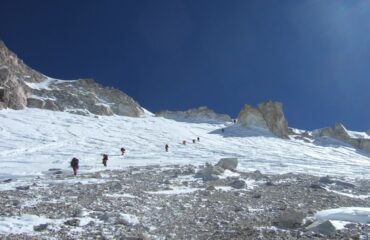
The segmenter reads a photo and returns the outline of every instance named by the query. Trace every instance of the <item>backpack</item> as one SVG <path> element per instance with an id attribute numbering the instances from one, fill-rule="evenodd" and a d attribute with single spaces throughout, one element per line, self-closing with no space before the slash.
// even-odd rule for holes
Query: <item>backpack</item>
<path id="1" fill-rule="evenodd" d="M 77 158 L 73 158 L 71 162 L 71 167 L 78 167 L 79 160 Z"/>

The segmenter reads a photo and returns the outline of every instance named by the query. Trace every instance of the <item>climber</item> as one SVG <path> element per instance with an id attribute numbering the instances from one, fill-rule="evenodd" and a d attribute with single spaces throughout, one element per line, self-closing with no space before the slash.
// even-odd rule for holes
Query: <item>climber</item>
<path id="1" fill-rule="evenodd" d="M 183 145 L 186 145 L 186 141 L 184 139 L 182 142 Z"/>
<path id="2" fill-rule="evenodd" d="M 200 142 L 200 138 L 198 137 L 197 136 L 197 141 Z"/>
<path id="3" fill-rule="evenodd" d="M 221 129 L 222 133 L 224 133 L 224 128 Z"/>
<path id="4" fill-rule="evenodd" d="M 125 153 L 125 148 L 123 147 L 119 150 L 121 150 L 121 155 L 124 155 Z"/>
<path id="5" fill-rule="evenodd" d="M 165 146 L 165 151 L 168 152 L 169 146 L 167 143 Z"/>
<path id="6" fill-rule="evenodd" d="M 77 171 L 79 167 L 79 160 L 77 158 L 73 158 L 70 163 L 73 170 L 73 172 L 75 176 L 77 175 Z"/>
<path id="7" fill-rule="evenodd" d="M 194 143 L 197 141 L 194 139 L 191 141 Z"/>
<path id="8" fill-rule="evenodd" d="M 107 166 L 108 156 L 107 154 L 103 154 L 102 156 L 103 156 L 102 162 L 105 167 Z"/>

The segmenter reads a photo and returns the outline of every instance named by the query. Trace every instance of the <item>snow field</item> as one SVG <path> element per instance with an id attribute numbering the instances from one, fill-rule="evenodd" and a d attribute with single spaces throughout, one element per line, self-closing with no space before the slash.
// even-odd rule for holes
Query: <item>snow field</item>
<path id="1" fill-rule="evenodd" d="M 308 143 L 298 140 L 286 140 L 275 137 L 269 132 L 258 129 L 246 129 L 231 123 L 220 124 L 210 123 L 188 123 L 150 116 L 143 118 L 135 118 L 116 116 L 107 116 L 91 117 L 37 109 L 13 110 L 0 110 L 0 156 L 2 160 L 0 164 L 0 179 L 29 177 L 43 175 L 49 168 L 60 168 L 65 171 L 70 171 L 69 163 L 73 156 L 80 159 L 80 171 L 85 172 L 97 171 L 105 169 L 101 163 L 101 154 L 106 153 L 110 155 L 107 166 L 111 169 L 118 169 L 130 166 L 136 166 L 156 164 L 164 165 L 169 164 L 190 164 L 199 165 L 208 162 L 216 163 L 222 157 L 238 157 L 240 170 L 259 170 L 266 173 L 285 173 L 289 172 L 304 173 L 322 176 L 327 175 L 340 176 L 350 178 L 370 178 L 370 159 L 368 154 L 326 138 L 312 143 Z M 126 153 L 124 157 L 120 156 L 120 147 L 126 147 Z M 171 147 L 168 153 L 163 150 L 166 143 Z M 185 146 L 180 143 L 184 140 L 188 141 Z M 220 128 L 225 128 L 225 134 L 221 133 Z M 200 142 L 192 143 L 199 136 Z"/>

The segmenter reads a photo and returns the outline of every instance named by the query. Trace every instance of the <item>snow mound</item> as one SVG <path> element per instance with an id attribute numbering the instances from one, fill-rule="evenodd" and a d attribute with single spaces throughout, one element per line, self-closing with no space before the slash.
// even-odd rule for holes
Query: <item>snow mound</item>
<path id="1" fill-rule="evenodd" d="M 344 221 L 359 223 L 365 224 L 370 223 L 370 208 L 356 207 L 342 207 L 344 208 L 330 209 L 321 211 L 317 213 L 316 212 L 315 218 L 318 220 L 327 221 L 325 220 Z"/>

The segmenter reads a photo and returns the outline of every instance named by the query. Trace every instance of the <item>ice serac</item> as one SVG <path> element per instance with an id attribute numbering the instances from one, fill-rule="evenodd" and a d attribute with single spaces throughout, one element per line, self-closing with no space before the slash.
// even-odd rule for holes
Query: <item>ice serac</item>
<path id="1" fill-rule="evenodd" d="M 277 136 L 283 138 L 288 138 L 289 131 L 288 126 L 287 120 L 285 118 L 283 110 L 283 105 L 278 102 L 269 101 L 264 103 L 259 104 L 257 108 L 254 108 L 249 105 L 245 105 L 243 109 L 240 112 L 238 116 L 238 121 L 241 125 L 249 127 L 253 127 L 264 128 L 269 130 Z"/>
<path id="2" fill-rule="evenodd" d="M 336 139 L 345 143 L 349 144 L 358 149 L 364 150 L 365 151 L 370 152 L 370 137 L 365 136 L 365 132 L 364 135 L 359 134 L 359 133 L 348 131 L 344 125 L 340 123 L 337 123 L 334 128 L 329 128 L 331 127 L 325 128 L 320 130 L 319 135 L 322 137 L 328 137 Z"/>
<path id="3" fill-rule="evenodd" d="M 175 120 L 179 121 L 194 122 L 227 122 L 231 121 L 231 119 L 229 115 L 217 113 L 211 109 L 205 106 L 204 106 L 199 107 L 194 109 L 190 109 L 186 111 L 170 111 L 166 110 L 156 113 L 156 116 Z"/>
<path id="4" fill-rule="evenodd" d="M 25 65 L 18 57 L 5 46 L 4 42 L 0 41 L 0 109 L 4 108 L 21 109 L 26 107 L 46 109 L 56 111 L 64 111 L 73 113 L 86 115 L 90 114 L 103 115 L 118 115 L 136 117 L 144 116 L 144 109 L 135 101 L 130 97 L 121 91 L 110 87 L 105 87 L 97 83 L 91 79 L 83 79 L 66 81 L 49 78 Z"/>

